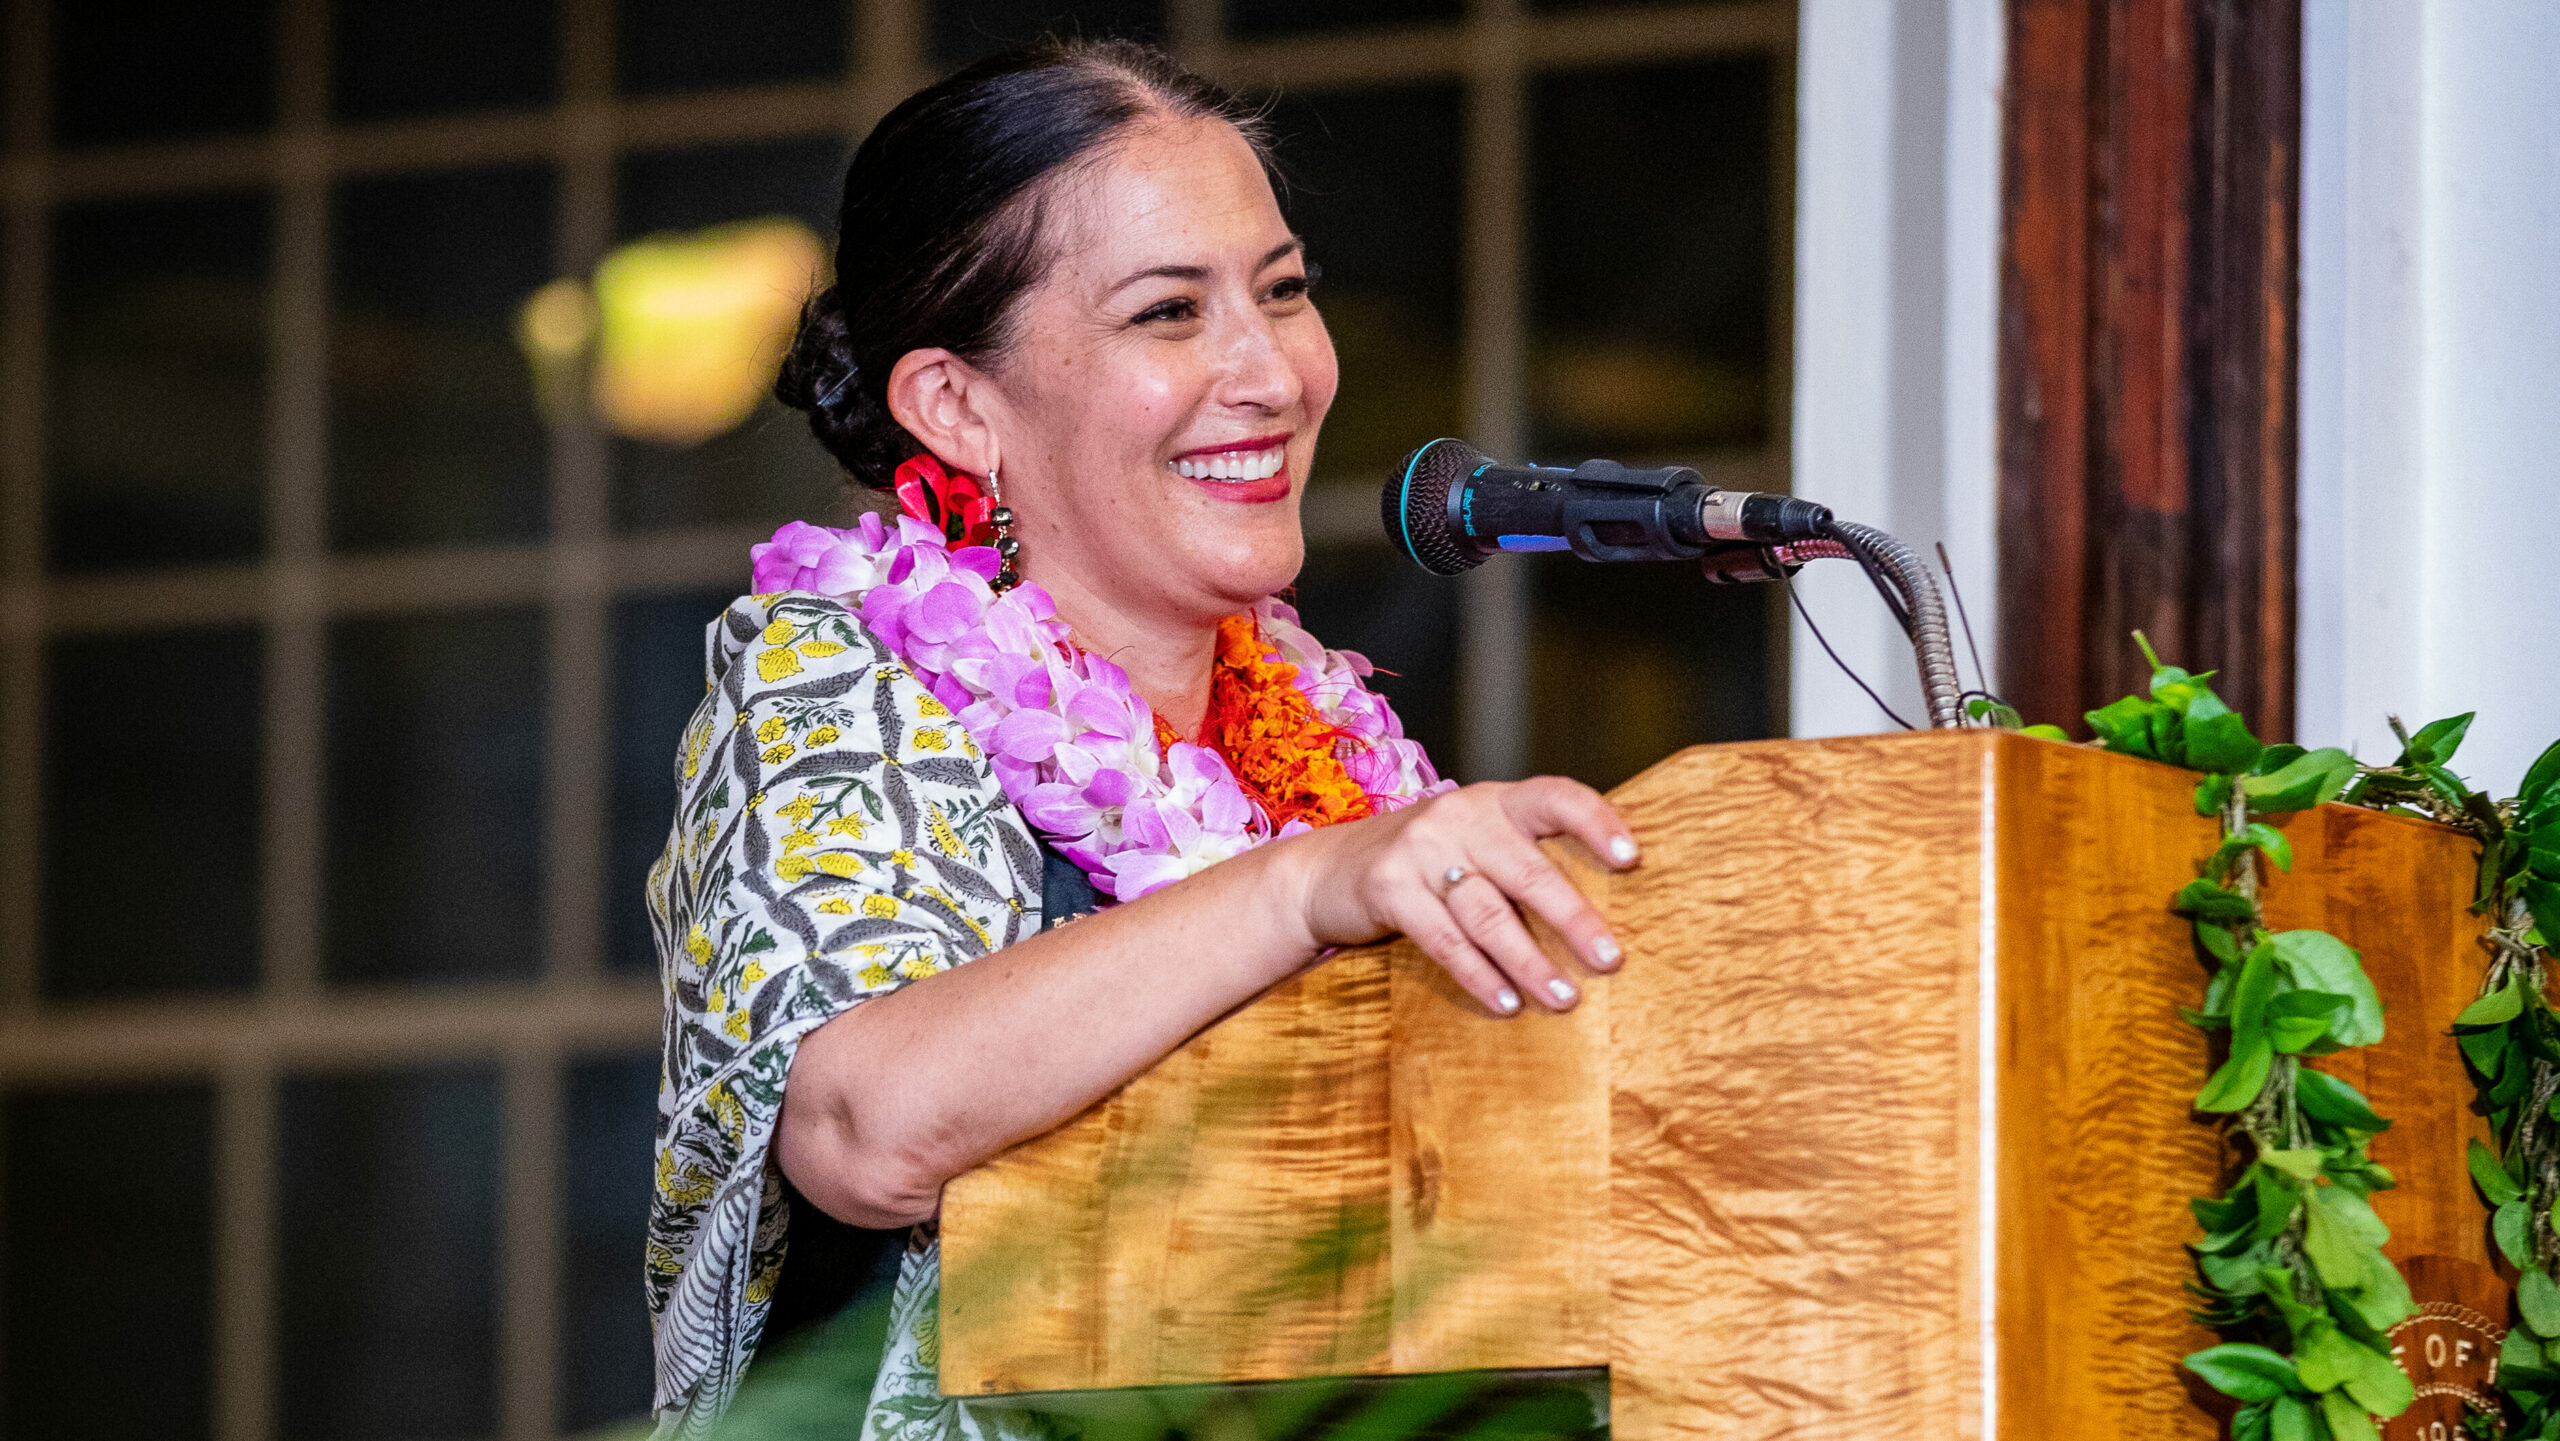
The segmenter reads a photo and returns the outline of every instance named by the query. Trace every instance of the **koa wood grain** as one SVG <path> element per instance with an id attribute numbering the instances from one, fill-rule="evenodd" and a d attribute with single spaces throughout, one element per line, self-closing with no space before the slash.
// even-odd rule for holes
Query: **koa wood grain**
<path id="1" fill-rule="evenodd" d="M 2177 1018 L 2203 980 L 2184 925 L 2162 907 L 2214 843 L 2183 771 L 2014 736 L 1973 733 L 1734 745 L 1685 751 L 1614 793 L 1646 851 L 1642 868 L 1619 877 L 1565 856 L 1630 951 L 1620 975 L 1590 978 L 1574 1013 L 1492 1019 L 1404 944 L 1344 952 L 1242 1008 L 1083 1116 L 953 1183 L 944 1207 L 943 1386 L 958 1395 L 1295 1376 L 1608 1365 L 1615 1433 L 1629 1438 L 2214 1437 L 2219 1425 L 2175 1367 L 2210 1338 L 2185 1317 L 2186 1198 L 2211 1191 L 2230 1159 L 2187 1104 L 2213 1062 L 2208 1038 Z M 2331 806 L 2290 820 L 2297 867 L 2269 887 L 2276 925 L 2323 925 L 2360 947 L 2389 1010 L 2385 1043 L 2324 1061 L 2400 1122 L 2374 1148 L 2403 1185 L 2376 1198 L 2398 1258 L 2462 1279 L 2469 1313 L 2498 1285 L 2462 1167 L 2468 1088 L 2445 1030 L 2481 970 L 2464 840 L 2431 826 Z"/>

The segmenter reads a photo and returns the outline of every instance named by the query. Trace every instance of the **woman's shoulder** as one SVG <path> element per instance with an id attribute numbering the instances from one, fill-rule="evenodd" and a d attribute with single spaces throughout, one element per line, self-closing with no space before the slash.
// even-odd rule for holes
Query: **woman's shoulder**
<path id="1" fill-rule="evenodd" d="M 729 689 L 732 695 L 828 673 L 843 674 L 899 662 L 862 622 L 857 610 L 844 599 L 802 590 L 738 596 L 707 629 L 705 655 L 707 679 L 712 690 Z"/>
<path id="2" fill-rule="evenodd" d="M 970 790 L 994 790 L 997 784 L 983 752 L 952 712 L 862 620 L 855 606 L 840 598 L 800 590 L 740 596 L 712 623 L 706 638 L 707 677 L 714 709 L 732 714 L 731 726 L 754 738 L 756 763 L 770 777 L 799 751 L 846 750 L 868 753 L 874 762 L 906 764 L 917 776 Z"/>

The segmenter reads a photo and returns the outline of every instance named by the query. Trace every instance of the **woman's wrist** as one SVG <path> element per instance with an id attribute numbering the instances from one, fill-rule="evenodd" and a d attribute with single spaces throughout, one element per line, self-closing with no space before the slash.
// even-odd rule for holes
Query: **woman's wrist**
<path id="1" fill-rule="evenodd" d="M 1319 832 L 1266 844 L 1229 863 L 1251 871 L 1250 908 L 1256 934 L 1271 938 L 1270 959 L 1274 969 L 1268 980 L 1273 983 L 1304 967 L 1326 948 L 1311 924 L 1310 903 Z"/>

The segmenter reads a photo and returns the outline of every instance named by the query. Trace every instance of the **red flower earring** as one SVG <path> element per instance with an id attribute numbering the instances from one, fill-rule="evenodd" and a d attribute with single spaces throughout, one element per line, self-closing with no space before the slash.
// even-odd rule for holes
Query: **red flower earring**
<path id="1" fill-rule="evenodd" d="M 991 586 L 999 595 L 1020 583 L 1017 561 L 1019 545 L 1010 532 L 1014 517 L 1009 507 L 1003 506 L 995 468 L 989 469 L 984 493 L 969 475 L 948 471 L 932 454 L 922 452 L 903 463 L 895 473 L 892 484 L 903 514 L 936 526 L 953 548 L 993 545 L 1001 564 Z"/>

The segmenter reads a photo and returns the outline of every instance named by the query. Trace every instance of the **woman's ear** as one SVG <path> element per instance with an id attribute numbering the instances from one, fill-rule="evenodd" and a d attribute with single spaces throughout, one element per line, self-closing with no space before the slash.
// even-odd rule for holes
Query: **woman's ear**
<path id="1" fill-rule="evenodd" d="M 988 377 L 955 354 L 937 347 L 908 351 L 894 365 L 886 389 L 887 405 L 894 419 L 949 468 L 974 475 L 987 475 L 1002 459 L 986 407 L 995 398 Z"/>

